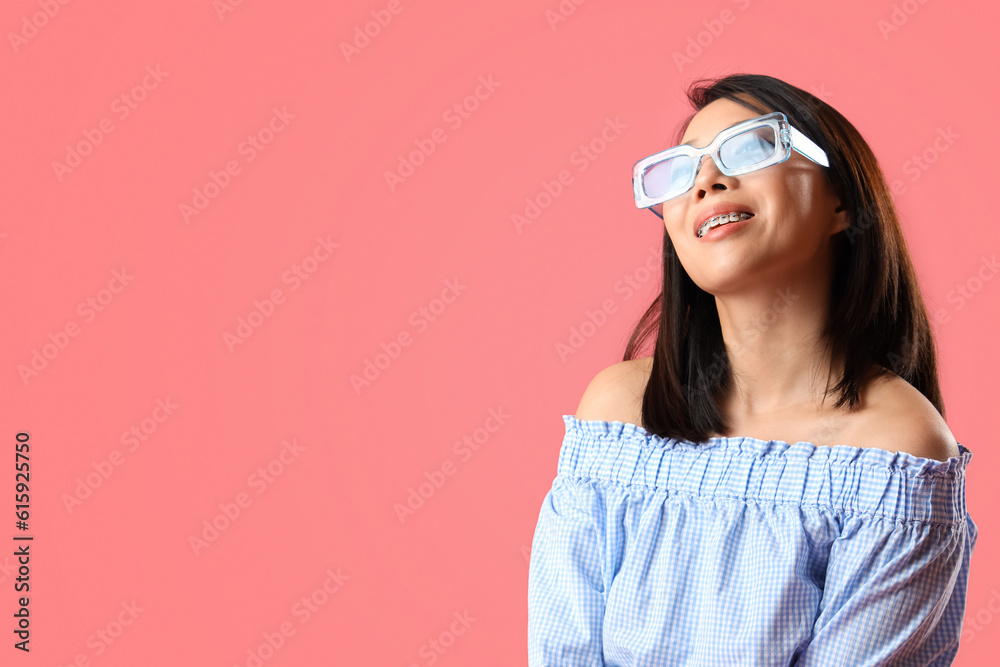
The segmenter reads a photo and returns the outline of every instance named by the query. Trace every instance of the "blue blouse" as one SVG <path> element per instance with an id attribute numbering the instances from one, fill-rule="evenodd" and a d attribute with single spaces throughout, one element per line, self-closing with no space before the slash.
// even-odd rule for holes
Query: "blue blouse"
<path id="1" fill-rule="evenodd" d="M 914 667 L 951 665 L 959 646 L 970 564 L 979 531 L 965 507 L 965 474 L 973 453 L 959 443 L 960 456 L 940 461 L 874 448 L 766 441 L 747 437 L 715 437 L 700 444 L 656 436 L 631 423 L 584 420 L 564 414 L 565 433 L 554 481 L 542 503 L 530 553 L 528 597 L 528 666 L 786 666 L 809 667 L 895 665 Z"/>

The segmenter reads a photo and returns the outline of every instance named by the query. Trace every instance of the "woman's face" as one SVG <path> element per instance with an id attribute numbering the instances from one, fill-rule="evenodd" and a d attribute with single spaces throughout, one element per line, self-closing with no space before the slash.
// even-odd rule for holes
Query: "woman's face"
<path id="1" fill-rule="evenodd" d="M 835 212 L 840 203 L 831 190 L 822 166 L 793 150 L 791 156 L 784 162 L 738 176 L 726 176 L 720 172 L 711 157 L 704 155 L 695 183 L 689 191 L 662 204 L 664 224 L 683 267 L 699 288 L 715 295 L 735 293 L 756 287 L 787 288 L 803 277 L 801 273 L 829 270 L 828 264 L 819 260 L 828 249 L 829 236 L 847 227 L 846 212 Z M 699 148 L 708 145 L 719 132 L 740 122 L 762 115 L 730 100 L 720 99 L 707 105 L 693 117 L 681 141 Z M 753 217 L 727 229 L 723 227 L 701 238 L 696 235 L 696 222 L 702 220 L 709 208 L 731 205 L 753 213 Z"/>

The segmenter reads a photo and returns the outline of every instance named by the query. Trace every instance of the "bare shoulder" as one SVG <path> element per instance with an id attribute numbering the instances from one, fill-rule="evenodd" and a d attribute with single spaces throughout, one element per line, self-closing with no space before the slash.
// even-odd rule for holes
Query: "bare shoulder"
<path id="1" fill-rule="evenodd" d="M 641 426 L 641 408 L 642 398 L 652 365 L 652 356 L 613 364 L 596 373 L 584 392 L 574 416 L 581 420 L 618 421 L 625 423 L 631 423 Z"/>
<path id="2" fill-rule="evenodd" d="M 957 442 L 946 423 L 930 401 L 914 387 L 897 375 L 890 374 L 873 380 L 867 391 L 866 399 L 867 407 L 865 416 L 859 421 L 855 439 L 858 446 L 879 448 L 894 452 L 903 452 L 916 456 L 941 461 L 960 456 Z"/>

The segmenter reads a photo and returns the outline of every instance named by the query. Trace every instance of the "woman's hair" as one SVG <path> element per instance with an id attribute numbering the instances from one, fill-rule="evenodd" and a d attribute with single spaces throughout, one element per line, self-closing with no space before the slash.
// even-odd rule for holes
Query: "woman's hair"
<path id="1" fill-rule="evenodd" d="M 829 311 L 820 342 L 827 352 L 836 351 L 843 359 L 843 378 L 825 395 L 838 394 L 836 408 L 858 409 L 860 388 L 868 371 L 875 371 L 875 378 L 893 371 L 917 389 L 944 415 L 937 373 L 935 346 L 928 318 L 891 195 L 874 153 L 856 128 L 829 104 L 807 92 L 771 76 L 738 74 L 722 78 L 694 81 L 686 97 L 696 110 L 677 131 L 677 145 L 695 113 L 714 101 L 725 97 L 763 115 L 777 110 L 826 152 L 831 166 L 823 170 L 849 216 L 850 226 L 832 236 L 833 268 Z M 664 228 L 663 243 L 663 286 L 632 332 L 623 360 L 636 359 L 644 342 L 656 332 L 651 373 L 644 392 L 641 413 L 644 429 L 659 436 L 700 442 L 729 429 L 718 401 L 731 379 L 731 368 L 724 344 L 714 296 L 698 287 L 684 269 Z"/>

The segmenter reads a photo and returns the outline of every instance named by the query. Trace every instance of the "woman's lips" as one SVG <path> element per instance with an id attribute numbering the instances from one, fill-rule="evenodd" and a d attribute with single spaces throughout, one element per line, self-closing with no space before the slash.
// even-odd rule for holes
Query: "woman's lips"
<path id="1" fill-rule="evenodd" d="M 700 228 L 704 222 L 724 213 L 747 213 L 752 215 L 755 213 L 749 207 L 735 202 L 725 201 L 721 201 L 711 206 L 700 212 L 693 224 L 692 229 L 692 233 L 697 237 Z"/>
<path id="2" fill-rule="evenodd" d="M 702 236 L 697 238 L 700 241 L 712 241 L 724 238 L 744 227 L 755 218 L 754 217 L 746 218 L 742 217 L 738 220 L 719 225 L 710 229 Z"/>

